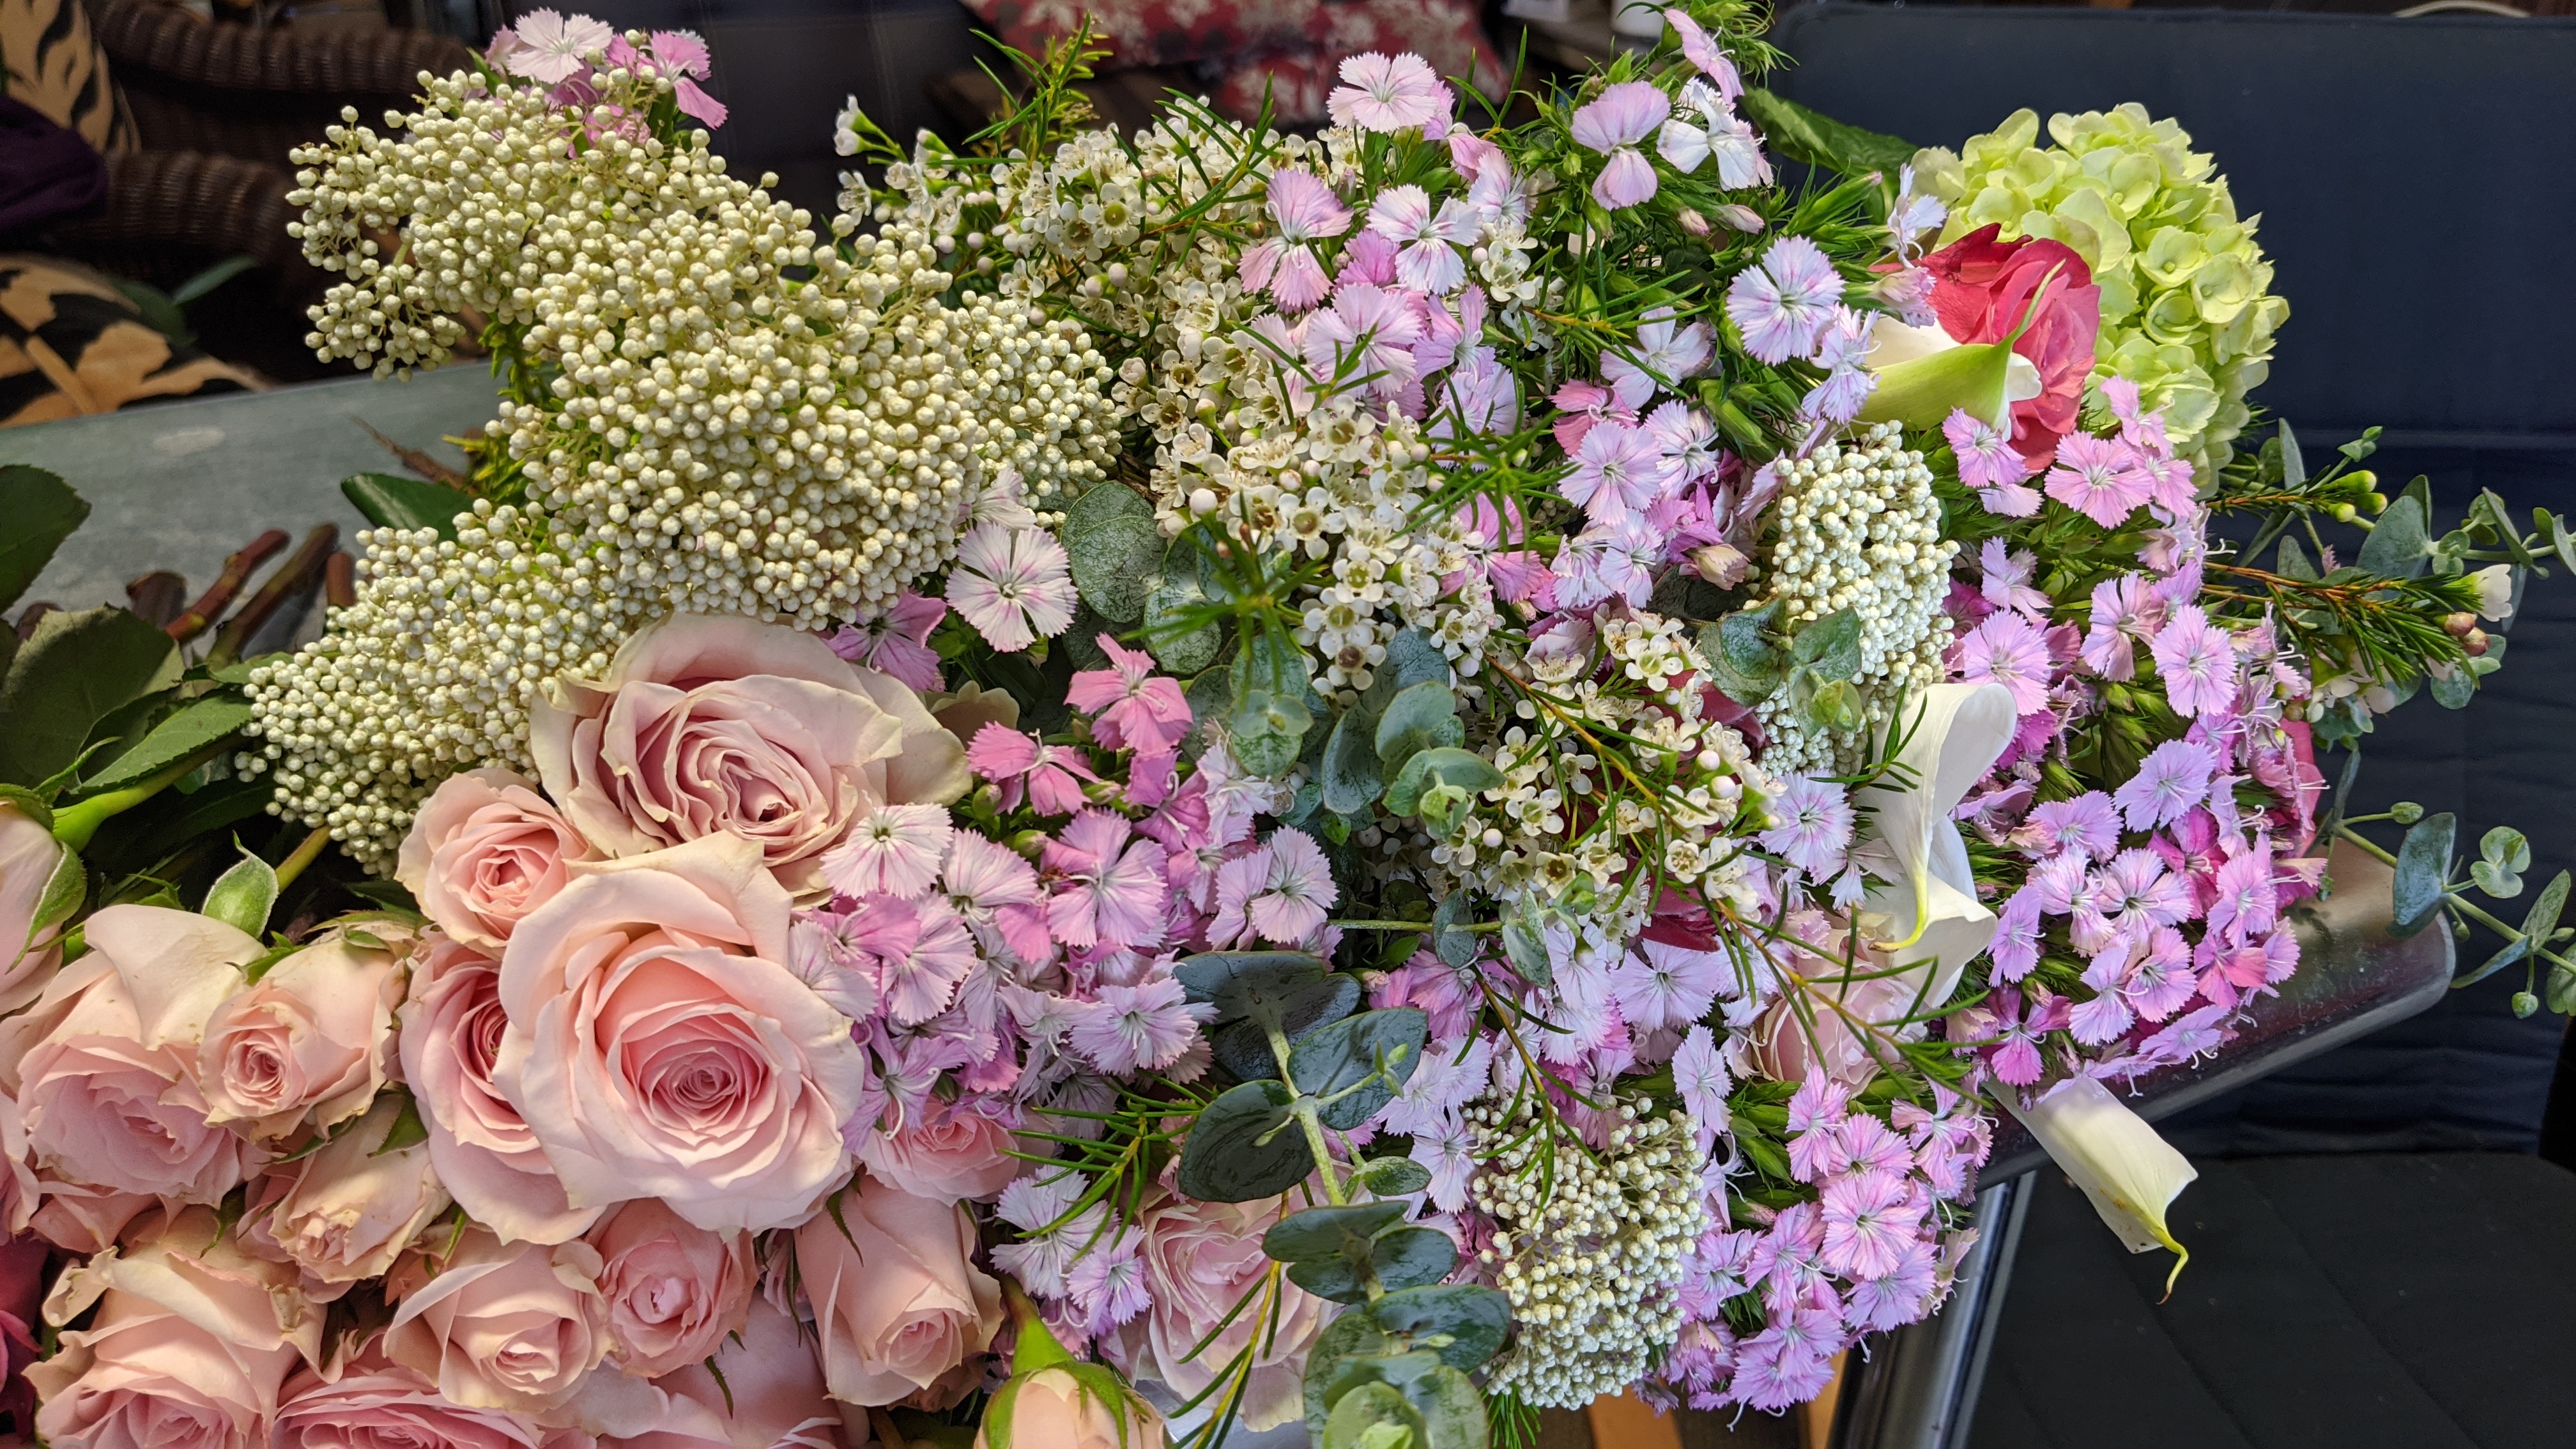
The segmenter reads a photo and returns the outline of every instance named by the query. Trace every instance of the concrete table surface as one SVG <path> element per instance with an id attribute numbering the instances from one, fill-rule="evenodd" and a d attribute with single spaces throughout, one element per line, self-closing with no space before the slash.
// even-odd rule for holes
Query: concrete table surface
<path id="1" fill-rule="evenodd" d="M 61 547 L 25 598 L 73 609 L 125 602 L 124 583 L 142 573 L 163 568 L 185 576 L 192 593 L 214 580 L 225 556 L 271 526 L 298 536 L 320 522 L 338 524 L 343 546 L 354 551 L 353 533 L 368 525 L 339 491 L 340 480 L 356 472 L 407 472 L 359 423 L 455 466 L 463 456 L 441 439 L 477 431 L 497 412 L 494 380 L 480 362 L 467 362 L 404 379 L 351 378 L 151 406 L 0 431 L 0 464 L 31 464 L 58 474 L 93 507 L 88 521 Z"/>

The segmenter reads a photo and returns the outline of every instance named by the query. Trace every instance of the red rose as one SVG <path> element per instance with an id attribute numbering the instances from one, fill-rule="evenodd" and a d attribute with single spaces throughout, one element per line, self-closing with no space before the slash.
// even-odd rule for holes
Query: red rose
<path id="1" fill-rule="evenodd" d="M 1931 303 L 1946 334 L 1961 344 L 1994 343 L 2011 334 L 2029 315 L 2030 323 L 2013 345 L 2013 352 L 2031 362 L 2042 380 L 2040 396 L 2013 404 L 2013 446 L 2036 469 L 2049 465 L 2059 438 L 2076 428 L 2079 402 L 2093 362 L 2100 317 L 2100 291 L 2081 256 L 2060 242 L 2035 238 L 1998 241 L 2000 226 L 1992 223 L 1925 257 L 1923 264 L 1935 279 Z"/>

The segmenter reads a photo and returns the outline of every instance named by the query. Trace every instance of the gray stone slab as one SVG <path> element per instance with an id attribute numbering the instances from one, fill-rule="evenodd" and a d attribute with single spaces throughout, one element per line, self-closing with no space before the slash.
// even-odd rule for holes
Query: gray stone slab
<path id="1" fill-rule="evenodd" d="M 153 568 L 178 571 L 195 591 L 213 581 L 225 556 L 271 526 L 296 536 L 323 521 L 340 525 L 344 547 L 365 523 L 340 493 L 340 480 L 361 471 L 402 472 L 399 463 L 358 424 L 361 419 L 397 441 L 457 465 L 462 455 L 440 439 L 477 430 L 496 413 L 493 379 L 481 363 L 463 363 L 401 381 L 357 377 L 148 407 L 0 431 L 0 463 L 34 464 L 59 474 L 93 506 L 89 521 L 61 548 L 26 597 L 74 609 L 124 601 L 124 582 Z"/>

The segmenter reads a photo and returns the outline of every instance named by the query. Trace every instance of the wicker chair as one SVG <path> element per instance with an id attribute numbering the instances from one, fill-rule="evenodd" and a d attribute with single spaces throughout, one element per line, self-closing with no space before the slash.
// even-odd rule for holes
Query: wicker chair
<path id="1" fill-rule="evenodd" d="M 444 73 L 469 65 L 472 52 L 453 38 L 412 30 L 308 34 L 212 23 L 159 0 L 82 0 L 88 19 L 132 111 L 140 147 L 109 156 L 110 192 L 102 209 L 48 227 L 44 248 L 110 272 L 167 287 L 224 258 L 248 253 L 260 262 L 260 275 L 226 287 L 220 321 L 208 316 L 209 345 L 273 376 L 320 376 L 301 345 L 303 311 L 327 285 L 325 275 L 305 263 L 285 227 L 297 212 L 285 199 L 294 182 L 287 152 L 337 122 L 345 105 L 374 120 L 389 108 L 408 108 L 422 70 Z"/>

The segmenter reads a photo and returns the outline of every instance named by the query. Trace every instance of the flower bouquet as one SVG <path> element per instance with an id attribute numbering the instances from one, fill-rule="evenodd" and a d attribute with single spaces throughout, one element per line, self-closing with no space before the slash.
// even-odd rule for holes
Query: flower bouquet
<path id="1" fill-rule="evenodd" d="M 835 139 L 865 166 L 823 223 L 730 173 L 708 145 L 701 45 L 539 12 L 377 131 L 354 116 L 297 155 L 306 254 L 340 278 L 313 314 L 319 353 L 397 373 L 479 340 L 504 395 L 463 484 L 380 478 L 355 493 L 379 526 L 319 641 L 248 664 L 160 652 L 123 697 L 52 715 L 23 654 L 0 695 L 0 932 L 19 939 L 0 1007 L 0 1197 L 26 1266 L 18 1423 L 58 1446 L 1196 1444 L 1300 1422 L 1328 1449 L 1527 1441 L 1538 1409 L 1610 1395 L 1778 1411 L 1821 1392 L 1837 1352 L 1943 1302 L 1997 1110 L 2025 1120 L 2134 1248 L 2175 1248 L 2163 1210 L 2190 1170 L 2118 1101 L 2124 1082 L 2211 1051 L 2300 964 L 2290 914 L 2355 825 L 2315 761 L 2415 690 L 2467 704 L 2524 577 L 2576 555 L 2561 519 L 2522 532 L 2495 499 L 2437 535 L 2425 486 L 2381 494 L 2364 437 L 2312 472 L 2287 428 L 2251 448 L 2246 398 L 2288 309 L 2211 159 L 2138 109 L 2008 122 L 1951 155 L 1845 127 L 1763 91 L 1759 13 L 1735 0 L 1690 0 L 1655 44 L 1494 121 L 1412 55 L 1350 60 L 1317 135 L 1234 121 L 1184 97 L 1133 136 L 1088 125 L 1085 37 L 1022 60 L 1018 100 L 978 136 L 898 148 L 853 109 Z M 2514 930 L 2452 882 L 2451 817 L 2410 815 L 2399 926 L 2470 912 L 2566 1006 L 2561 874 Z M 232 860 L 183 804 L 212 790 L 282 816 L 276 847 Z M 2528 847 L 2493 831 L 2472 877 L 2515 895 Z M 93 841 L 157 811 L 156 847 Z"/>

